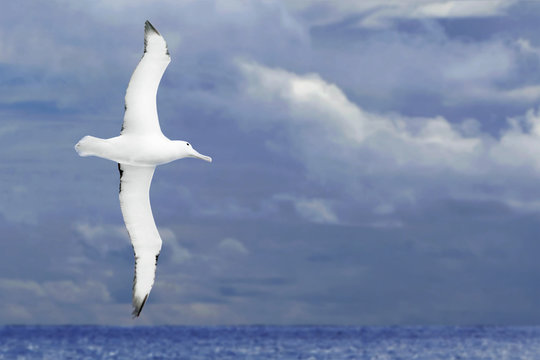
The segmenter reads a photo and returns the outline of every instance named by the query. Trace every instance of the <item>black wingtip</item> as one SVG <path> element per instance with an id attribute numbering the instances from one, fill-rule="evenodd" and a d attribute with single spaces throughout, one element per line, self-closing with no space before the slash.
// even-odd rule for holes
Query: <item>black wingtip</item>
<path id="1" fill-rule="evenodd" d="M 139 317 L 140 314 L 148 298 L 149 294 L 147 294 L 144 298 L 140 305 L 136 304 L 134 304 L 134 309 L 132 313 L 132 317 L 134 318 Z"/>
<path id="2" fill-rule="evenodd" d="M 145 34 L 154 33 L 160 35 L 160 34 L 154 26 L 147 20 L 146 19 L 145 26 Z"/>
<path id="3" fill-rule="evenodd" d="M 144 46 L 144 53 L 148 52 L 147 51 L 148 39 L 149 35 L 153 34 L 157 35 L 161 37 L 161 35 L 153 25 L 147 20 L 145 23 L 145 27 Z M 165 43 L 166 49 L 166 55 L 170 55 L 167 47 Z"/>

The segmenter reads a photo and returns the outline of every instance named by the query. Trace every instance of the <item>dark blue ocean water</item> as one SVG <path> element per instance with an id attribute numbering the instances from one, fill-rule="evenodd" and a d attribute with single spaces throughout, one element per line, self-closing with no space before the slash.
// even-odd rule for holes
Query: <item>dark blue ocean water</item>
<path id="1" fill-rule="evenodd" d="M 141 327 L 131 328 L 88 326 L 0 326 L 0 359 L 223 359 L 333 359 L 475 359 L 540 359 L 540 327 L 283 327 L 261 326 L 217 327 Z"/>

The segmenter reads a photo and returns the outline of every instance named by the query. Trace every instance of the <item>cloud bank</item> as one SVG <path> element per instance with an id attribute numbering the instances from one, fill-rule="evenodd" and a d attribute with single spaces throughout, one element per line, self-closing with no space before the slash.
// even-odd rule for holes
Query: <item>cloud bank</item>
<path id="1" fill-rule="evenodd" d="M 96 158 L 78 159 L 72 145 L 84 135 L 117 136 L 122 122 L 124 89 L 142 51 L 143 22 L 149 19 L 167 39 L 172 60 L 160 87 L 158 99 L 161 127 L 169 138 L 188 140 L 215 159 L 211 166 L 187 159 L 157 168 L 150 193 L 154 215 L 164 243 L 154 289 L 139 324 L 462 324 L 538 324 L 537 260 L 540 204 L 538 200 L 540 115 L 538 107 L 540 77 L 539 44 L 536 39 L 539 8 L 534 2 L 429 0 L 340 2 L 304 1 L 161 1 L 79 2 L 25 0 L 5 5 L 0 15 L 0 119 L 1 160 L 0 223 L 5 251 L 0 251 L 1 323 L 87 323 L 134 325 L 129 317 L 133 256 L 118 205 L 118 174 L 116 165 Z"/>
<path id="2" fill-rule="evenodd" d="M 415 202 L 421 199 L 442 197 L 464 199 L 491 199 L 526 208 L 528 200 L 535 204 L 534 198 L 530 198 L 530 187 L 520 187 L 524 177 L 535 183 L 540 173 L 540 113 L 532 109 L 522 116 L 508 119 L 508 125 L 496 136 L 483 132 L 479 120 L 468 119 L 460 123 L 451 123 L 442 117 L 426 118 L 411 118 L 393 114 L 377 114 L 366 111 L 348 99 L 340 88 L 327 82 L 316 74 L 299 75 L 280 69 L 266 67 L 253 62 L 239 61 L 238 65 L 246 80 L 244 90 L 246 96 L 260 104 L 271 116 L 246 119 L 246 127 L 279 128 L 285 130 L 287 152 L 319 182 L 332 185 L 346 196 L 365 204 L 370 202 L 374 209 L 381 204 L 391 204 L 395 201 Z M 375 177 L 379 183 L 371 182 Z"/>

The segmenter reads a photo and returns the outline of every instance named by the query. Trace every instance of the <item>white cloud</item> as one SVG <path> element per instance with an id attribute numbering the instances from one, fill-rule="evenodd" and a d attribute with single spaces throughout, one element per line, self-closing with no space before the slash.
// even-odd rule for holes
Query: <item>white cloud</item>
<path id="1" fill-rule="evenodd" d="M 483 81 L 506 76 L 514 64 L 515 60 L 514 55 L 504 44 L 497 42 L 486 42 L 477 47 L 476 52 L 472 47 L 464 46 L 455 46 L 460 44 L 453 44 L 456 48 L 452 57 L 457 56 L 461 57 L 460 61 L 450 58 L 450 62 L 446 62 L 444 59 L 442 76 L 449 80 L 458 81 L 463 81 L 469 79 L 474 79 L 474 81 Z M 494 55 L 499 57 L 493 60 Z"/>
<path id="2" fill-rule="evenodd" d="M 92 241 L 101 238 L 109 236 L 120 237 L 125 239 L 129 239 L 129 237 L 125 227 L 118 225 L 94 225 L 87 223 L 80 222 L 80 223 L 75 224 L 75 230 L 80 234 L 87 240 Z"/>
<path id="3" fill-rule="evenodd" d="M 28 280 L 10 279 L 4 278 L 0 278 L 0 288 L 4 294 L 8 293 L 12 294 L 15 293 L 19 294 L 20 293 L 26 294 L 27 297 L 40 297 L 45 295 L 45 292 L 42 288 L 37 282 Z"/>
<path id="4" fill-rule="evenodd" d="M 74 231 L 80 234 L 86 245 L 98 251 L 102 256 L 112 251 L 124 250 L 129 247 L 131 248 L 129 236 L 124 225 L 108 225 L 100 224 L 94 225 L 83 222 L 79 222 L 74 225 Z"/>
<path id="5" fill-rule="evenodd" d="M 492 0 L 488 1 L 482 0 L 469 0 L 465 1 L 461 0 L 455 1 L 442 1 L 434 2 L 434 1 L 421 5 L 416 8 L 412 15 L 414 17 L 452 18 L 473 17 L 486 17 L 499 15 L 516 1 L 512 0 Z"/>
<path id="6" fill-rule="evenodd" d="M 218 246 L 221 249 L 245 255 L 249 253 L 248 249 L 245 246 L 242 242 L 234 238 L 226 238 L 222 240 L 221 240 Z"/>
<path id="7" fill-rule="evenodd" d="M 413 118 L 392 114 L 379 114 L 368 112 L 349 100 L 337 86 L 326 82 L 316 74 L 298 75 L 281 69 L 269 68 L 253 62 L 240 61 L 239 66 L 245 77 L 245 94 L 263 108 L 267 106 L 283 111 L 271 116 L 261 116 L 256 124 L 251 117 L 249 125 L 240 119 L 242 125 L 247 127 L 266 126 L 279 126 L 287 132 L 289 155 L 296 158 L 312 177 L 326 184 L 332 184 L 354 198 L 370 205 L 372 209 L 381 203 L 391 204 L 424 196 L 470 196 L 478 192 L 476 184 L 482 182 L 497 188 L 500 193 L 491 193 L 492 198 L 507 201 L 526 201 L 530 194 L 511 187 L 519 173 L 531 182 L 537 181 L 540 176 L 540 113 L 531 110 L 523 117 L 509 119 L 509 127 L 496 137 L 481 132 L 476 125 L 471 131 L 471 120 L 458 124 L 452 124 L 443 117 L 423 118 Z M 315 203 L 307 203 L 302 210 L 313 211 Z M 377 183 L 369 184 L 376 177 Z M 318 204 L 315 208 L 322 209 Z"/>
<path id="8" fill-rule="evenodd" d="M 160 228 L 159 231 L 161 237 L 163 241 L 163 245 L 164 249 L 161 251 L 166 251 L 169 253 L 173 263 L 180 264 L 184 262 L 189 261 L 193 256 L 190 251 L 186 248 L 180 245 L 177 239 L 176 235 L 172 229 L 168 228 Z"/>
<path id="9" fill-rule="evenodd" d="M 515 0 L 491 0 L 493 1 L 478 0 L 456 1 L 410 0 L 397 3 L 392 1 L 388 1 L 387 6 L 379 9 L 374 8 L 372 13 L 359 22 L 359 26 L 370 27 L 381 27 L 390 24 L 394 19 L 435 18 L 456 18 L 479 17 L 489 17 L 503 14 L 505 10 L 515 3 Z"/>
<path id="10" fill-rule="evenodd" d="M 367 112 L 351 102 L 337 86 L 326 82 L 315 73 L 302 76 L 279 69 L 271 69 L 255 63 L 239 62 L 240 67 L 247 80 L 245 91 L 248 95 L 265 103 L 269 99 L 285 103 L 290 117 L 260 118 L 272 121 L 283 121 L 287 125 L 295 152 L 293 156 L 302 157 L 308 167 L 316 168 L 318 164 L 333 162 L 342 165 L 349 162 L 355 166 L 379 167 L 386 164 L 362 164 L 354 159 L 359 149 L 372 150 L 375 157 L 391 155 L 387 160 L 399 166 L 412 165 L 424 166 L 435 165 L 443 165 L 463 171 L 475 171 L 471 163 L 477 150 L 483 144 L 481 138 L 467 137 L 442 117 L 428 118 L 408 118 L 397 115 L 381 115 Z"/>
<path id="11" fill-rule="evenodd" d="M 529 102 L 538 101 L 540 98 L 540 85 L 532 85 L 530 86 L 526 86 L 502 92 L 499 96 L 502 99 L 513 101 L 518 101 Z"/>
<path id="12" fill-rule="evenodd" d="M 79 281 L 71 279 L 38 282 L 40 281 L 7 278 L 0 278 L 0 292 L 3 304 L 0 310 L 0 322 L 18 324 L 22 323 L 27 324 L 90 323 L 112 323 L 128 325 L 128 318 L 130 303 L 120 304 L 113 303 L 111 296 L 106 286 L 102 283 L 94 281 Z"/>
<path id="13" fill-rule="evenodd" d="M 540 85 L 527 85 L 511 89 L 498 89 L 487 86 L 471 86 L 465 93 L 456 96 L 450 95 L 447 104 L 458 102 L 464 103 L 476 101 L 487 102 L 485 101 L 503 103 L 515 105 L 516 104 L 531 104 L 540 100 Z M 466 93 L 468 99 L 462 96 Z"/>
<path id="14" fill-rule="evenodd" d="M 278 211 L 275 205 L 280 202 L 287 202 L 292 203 L 296 212 L 304 219 L 311 222 L 320 223 L 325 223 L 334 224 L 339 222 L 338 217 L 333 210 L 328 200 L 317 198 L 311 198 L 299 197 L 289 194 L 275 194 L 268 203 L 269 207 L 276 211 Z"/>
<path id="15" fill-rule="evenodd" d="M 354 14 L 361 15 L 368 14 L 359 22 L 359 26 L 370 27 L 378 27 L 385 26 L 391 23 L 393 19 L 414 18 L 453 18 L 476 17 L 489 17 L 503 14 L 517 0 L 469 0 L 465 1 L 457 0 L 450 1 L 432 0 L 381 0 L 347 1 L 334 2 L 330 4 L 322 0 L 292 0 L 285 3 L 293 12 L 310 14 L 310 20 L 318 24 L 336 21 Z M 315 12 L 316 16 L 311 13 Z"/>
<path id="16" fill-rule="evenodd" d="M 496 163 L 509 168 L 530 168 L 540 172 L 540 110 L 536 112 L 530 109 L 524 118 L 515 118 L 509 119 L 510 128 L 503 133 L 498 143 L 491 147 L 490 154 L 493 159 Z"/>
<path id="17" fill-rule="evenodd" d="M 330 208 L 323 200 L 317 199 L 303 199 L 295 201 L 296 210 L 305 218 L 313 222 L 322 223 L 337 223 L 338 219 L 334 212 Z"/>
<path id="18" fill-rule="evenodd" d="M 106 303 L 111 301 L 111 297 L 105 285 L 101 283 L 93 281 L 88 281 L 84 283 L 76 283 L 71 280 L 66 280 L 62 281 L 50 281 L 46 282 L 41 285 L 48 297 L 61 303 L 83 304 L 88 303 Z"/>
<path id="19" fill-rule="evenodd" d="M 48 281 L 41 283 L 31 280 L 10 279 L 0 278 L 0 289 L 3 294 L 9 294 L 9 299 L 4 299 L 4 301 L 20 301 L 25 298 L 24 303 L 29 303 L 42 301 L 41 299 L 45 298 L 65 303 L 91 303 L 100 302 L 98 303 L 109 302 L 111 299 L 110 294 L 104 284 L 93 281 L 89 281 L 76 283 L 71 280 Z"/>
<path id="20" fill-rule="evenodd" d="M 521 51 L 525 53 L 530 53 L 535 55 L 540 56 L 540 48 L 533 46 L 528 39 L 520 38 L 519 39 L 515 41 Z"/>

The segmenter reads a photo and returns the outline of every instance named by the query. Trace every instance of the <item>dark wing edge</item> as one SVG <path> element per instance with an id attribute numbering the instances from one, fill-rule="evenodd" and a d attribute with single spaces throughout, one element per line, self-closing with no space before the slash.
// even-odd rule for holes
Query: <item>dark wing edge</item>
<path id="1" fill-rule="evenodd" d="M 120 177 L 119 186 L 119 194 L 122 190 L 122 181 L 123 171 L 121 167 L 121 165 L 122 164 L 118 163 L 118 168 Z M 122 129 L 123 131 L 123 127 L 122 125 Z"/>
<path id="2" fill-rule="evenodd" d="M 145 35 L 146 35 L 151 32 L 156 33 L 156 34 L 161 36 L 161 35 L 155 27 L 147 20 L 145 22 Z"/>
<path id="3" fill-rule="evenodd" d="M 140 314 L 149 296 L 149 292 L 143 298 L 135 297 L 134 295 L 132 303 L 133 307 L 132 316 L 134 318 L 139 317 Z M 135 292 L 135 288 L 137 280 L 137 265 L 138 257 L 135 257 L 135 266 L 133 284 L 133 292 Z M 157 272 L 157 267 L 158 259 L 160 254 L 158 253 L 155 257 L 155 269 Z M 156 275 L 154 272 L 154 279 Z"/>
<path id="4" fill-rule="evenodd" d="M 147 51 L 148 40 L 149 36 L 154 35 L 156 35 L 162 37 L 162 36 L 156 28 L 147 20 L 145 22 L 145 26 L 144 47 L 144 53 L 148 52 Z M 166 51 L 166 55 L 170 55 L 167 44 L 165 47 Z"/>

